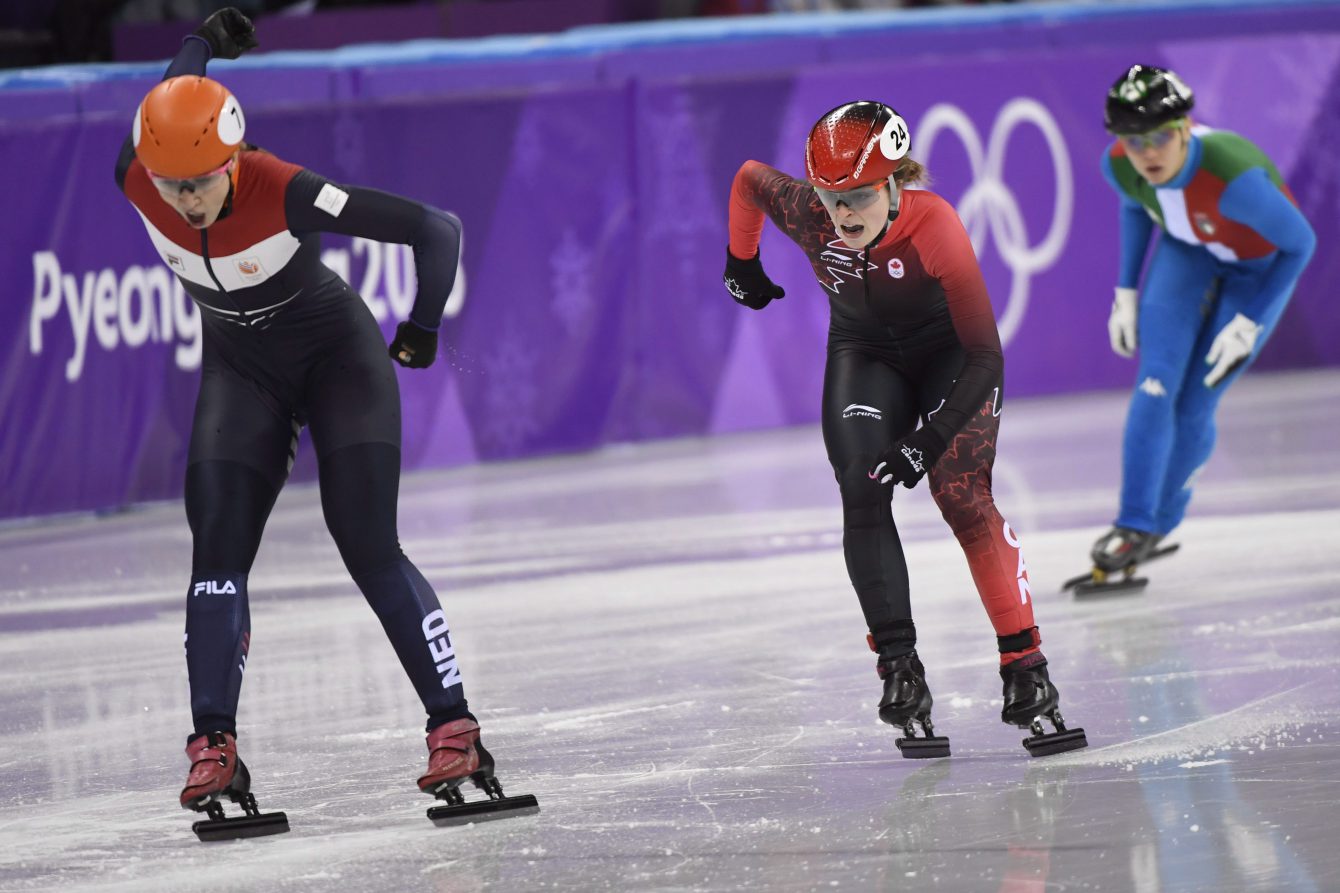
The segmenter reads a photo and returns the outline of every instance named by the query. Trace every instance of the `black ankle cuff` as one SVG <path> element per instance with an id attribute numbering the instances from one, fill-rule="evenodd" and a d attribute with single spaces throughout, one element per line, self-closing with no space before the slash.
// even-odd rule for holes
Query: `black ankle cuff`
<path id="1" fill-rule="evenodd" d="M 1021 652 L 1039 646 L 1041 641 L 1040 634 L 1037 627 L 1033 626 L 1011 635 L 997 637 L 999 653 L 1004 654 L 1015 652 Z"/>
<path id="2" fill-rule="evenodd" d="M 891 660 L 915 651 L 917 640 L 915 625 L 911 619 L 892 621 L 873 627 L 870 632 L 870 642 L 872 650 L 878 654 L 881 661 Z"/>

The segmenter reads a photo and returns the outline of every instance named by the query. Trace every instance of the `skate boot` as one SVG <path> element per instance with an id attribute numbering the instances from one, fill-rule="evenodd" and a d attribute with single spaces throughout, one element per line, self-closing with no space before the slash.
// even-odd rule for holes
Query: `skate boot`
<path id="1" fill-rule="evenodd" d="M 244 763 L 238 757 L 235 737 L 230 733 L 214 732 L 191 739 L 185 750 L 191 765 L 186 784 L 179 797 L 183 808 L 206 812 L 209 819 L 193 823 L 192 829 L 201 841 L 222 840 L 270 835 L 290 831 L 286 815 L 282 812 L 261 814 L 250 790 L 250 775 Z M 220 799 L 225 797 L 240 805 L 245 813 L 241 816 L 226 817 Z"/>
<path id="2" fill-rule="evenodd" d="M 877 663 L 877 670 L 884 684 L 883 694 L 878 707 L 879 718 L 884 722 L 902 729 L 905 737 L 896 739 L 895 744 L 905 758 L 918 759 L 945 757 L 950 755 L 949 738 L 935 735 L 930 716 L 933 700 L 925 678 L 924 668 L 914 649 L 906 655 Z M 923 734 L 918 738 L 915 726 L 920 723 Z"/>
<path id="3" fill-rule="evenodd" d="M 1035 757 L 1064 752 L 1086 747 L 1087 740 L 1083 729 L 1067 730 L 1059 710 L 1059 693 L 1049 679 L 1046 660 L 1041 652 L 1034 652 L 1000 667 L 1004 701 L 1001 718 L 1007 724 L 1030 729 L 1032 736 L 1023 740 L 1024 747 Z M 1045 717 L 1056 730 L 1046 734 L 1041 721 Z"/>
<path id="4" fill-rule="evenodd" d="M 1133 576 L 1140 565 L 1171 554 L 1179 548 L 1178 543 L 1161 547 L 1162 536 L 1116 525 L 1096 541 L 1091 551 L 1092 569 L 1089 573 L 1072 578 L 1063 584 L 1062 590 L 1073 589 L 1077 595 L 1111 594 L 1144 590 L 1149 579 Z"/>
<path id="5" fill-rule="evenodd" d="M 445 801 L 447 805 L 431 807 L 427 812 L 428 818 L 439 827 L 535 813 L 539 811 L 538 800 L 531 794 L 507 798 L 494 775 L 495 761 L 479 740 L 480 730 L 476 721 L 470 718 L 462 718 L 438 726 L 428 733 L 429 770 L 417 780 L 421 790 Z M 458 788 L 467 779 L 488 795 L 489 800 L 467 803 Z"/>

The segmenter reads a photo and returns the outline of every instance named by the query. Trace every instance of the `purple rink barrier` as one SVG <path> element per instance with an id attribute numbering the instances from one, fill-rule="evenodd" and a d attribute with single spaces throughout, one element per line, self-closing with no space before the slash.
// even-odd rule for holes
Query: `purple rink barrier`
<path id="1" fill-rule="evenodd" d="M 1328 30 L 1232 33 L 1233 9 L 1217 11 L 1213 39 L 1137 39 L 1127 18 L 1104 16 L 1123 41 L 1065 47 L 1064 22 L 1019 43 L 1027 50 L 932 56 L 863 53 L 847 64 L 834 64 L 833 33 L 762 35 L 767 46 L 810 41 L 809 63 L 783 70 L 742 49 L 738 72 L 721 45 L 682 74 L 635 64 L 639 53 L 599 32 L 601 49 L 509 58 L 497 51 L 447 63 L 417 51 L 399 62 L 291 65 L 264 57 L 214 70 L 249 110 L 248 137 L 279 155 L 339 181 L 393 190 L 454 211 L 465 223 L 462 281 L 448 306 L 441 360 L 429 370 L 398 370 L 404 401 L 406 469 L 592 448 L 606 443 L 814 422 L 817 418 L 828 302 L 797 249 L 769 227 L 761 245 L 766 267 L 789 295 L 760 314 L 738 308 L 720 287 L 729 182 L 739 164 L 752 157 L 799 175 L 805 130 L 821 112 L 860 93 L 893 102 L 912 125 L 915 156 L 929 163 L 937 190 L 957 204 L 980 255 L 1006 345 L 1008 395 L 1021 396 L 1127 386 L 1135 366 L 1110 354 L 1105 324 L 1117 262 L 1116 199 L 1099 174 L 1102 92 L 1121 69 L 1134 60 L 1174 66 L 1197 91 L 1200 120 L 1254 137 L 1279 164 L 1323 245 L 1259 365 L 1267 369 L 1340 363 L 1340 316 L 1331 293 L 1340 262 L 1324 249 L 1340 236 L 1340 168 L 1332 150 L 1340 125 L 1340 7 L 1324 6 Z M 134 211 L 113 185 L 112 168 L 136 102 L 158 74 L 140 68 L 96 70 L 63 86 L 40 71 L 0 82 L 0 166 L 13 173 L 0 231 L 0 270 L 9 286 L 0 321 L 0 518 L 109 507 L 180 493 L 200 355 L 199 317 L 154 252 Z M 326 257 L 363 295 L 389 335 L 414 298 L 413 268 L 403 248 L 327 236 Z M 666 60 L 689 51 L 676 44 L 645 47 Z M 306 446 L 293 477 L 315 476 Z M 1260 31 L 1255 8 L 1242 13 L 1243 29 Z M 1077 18 L 1073 28 L 1091 35 L 1094 21 Z"/>

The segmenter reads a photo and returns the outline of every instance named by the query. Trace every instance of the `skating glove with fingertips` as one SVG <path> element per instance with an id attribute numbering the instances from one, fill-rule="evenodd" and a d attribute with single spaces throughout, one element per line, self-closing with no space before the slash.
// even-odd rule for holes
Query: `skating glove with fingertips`
<path id="1" fill-rule="evenodd" d="M 1262 327 L 1242 314 L 1238 312 L 1217 334 L 1205 359 L 1212 367 L 1204 379 L 1204 384 L 1210 388 L 1217 386 L 1227 376 L 1250 358 Z"/>
<path id="2" fill-rule="evenodd" d="M 728 248 L 723 283 L 736 302 L 755 310 L 761 310 L 774 299 L 779 299 L 785 296 L 784 289 L 771 281 L 763 270 L 759 253 L 749 260 L 742 260 L 734 256 Z"/>
<path id="3" fill-rule="evenodd" d="M 901 440 L 897 441 L 876 458 L 874 466 L 867 475 L 881 484 L 901 484 L 906 488 L 912 488 L 940 458 L 947 446 L 939 435 L 923 426 Z"/>
<path id="4" fill-rule="evenodd" d="M 201 26 L 194 31 L 192 35 L 205 41 L 211 48 L 211 58 L 232 60 L 238 58 L 245 52 L 258 46 L 253 24 L 249 18 L 236 8 L 228 7 L 216 12 L 208 17 Z"/>
<path id="5" fill-rule="evenodd" d="M 388 347 L 388 354 L 402 366 L 409 368 L 426 368 L 432 364 L 436 357 L 438 341 L 438 334 L 436 330 L 427 329 L 411 320 L 404 320 L 398 326 L 395 335 Z"/>
<path id="6" fill-rule="evenodd" d="M 1137 345 L 1138 296 L 1137 289 L 1117 287 L 1115 291 L 1115 296 L 1108 322 L 1109 337 L 1112 349 L 1116 354 L 1125 358 L 1133 358 Z"/>

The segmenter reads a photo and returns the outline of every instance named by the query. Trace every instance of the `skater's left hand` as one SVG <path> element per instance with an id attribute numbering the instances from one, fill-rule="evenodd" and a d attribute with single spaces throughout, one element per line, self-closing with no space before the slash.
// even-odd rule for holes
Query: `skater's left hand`
<path id="1" fill-rule="evenodd" d="M 398 325 L 396 333 L 388 348 L 389 355 L 401 365 L 410 368 L 425 368 L 431 365 L 436 357 L 438 338 L 437 331 L 427 329 L 410 320 L 405 320 Z"/>
<path id="2" fill-rule="evenodd" d="M 901 483 L 905 488 L 912 488 L 938 460 L 946 447 L 939 436 L 925 427 L 921 427 L 906 437 L 894 443 L 877 458 L 875 466 L 867 475 L 881 484 Z"/>
<path id="3" fill-rule="evenodd" d="M 1227 376 L 1250 357 L 1262 327 L 1239 312 L 1217 334 L 1205 359 L 1206 363 L 1213 366 L 1204 379 L 1204 384 L 1210 388 L 1215 387 Z"/>

